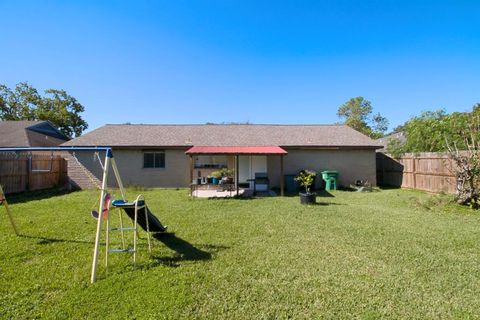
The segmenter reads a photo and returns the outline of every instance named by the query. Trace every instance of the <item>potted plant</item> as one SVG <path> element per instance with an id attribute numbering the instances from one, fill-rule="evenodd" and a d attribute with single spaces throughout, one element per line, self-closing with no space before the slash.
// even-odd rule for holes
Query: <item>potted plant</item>
<path id="1" fill-rule="evenodd" d="M 209 175 L 212 177 L 212 181 L 213 185 L 218 185 L 221 178 L 222 178 L 222 174 L 221 171 L 214 171 Z"/>
<path id="2" fill-rule="evenodd" d="M 230 169 L 226 168 L 224 168 L 220 171 L 222 179 L 224 182 L 225 183 L 229 183 L 229 184 L 233 183 L 233 181 L 234 171 Z"/>
<path id="3" fill-rule="evenodd" d="M 302 170 L 294 179 L 303 187 L 305 188 L 305 193 L 300 192 L 299 194 L 300 196 L 300 200 L 301 204 L 314 204 L 316 201 L 316 193 L 314 192 L 310 192 L 310 189 L 315 180 L 316 174 L 314 171 L 306 170 Z"/>

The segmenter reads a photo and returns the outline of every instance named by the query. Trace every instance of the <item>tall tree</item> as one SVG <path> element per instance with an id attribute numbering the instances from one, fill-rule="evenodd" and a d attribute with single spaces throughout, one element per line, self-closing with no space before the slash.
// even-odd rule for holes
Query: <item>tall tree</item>
<path id="1" fill-rule="evenodd" d="M 456 112 L 448 114 L 442 109 L 434 111 L 427 111 L 423 112 L 418 116 L 412 118 L 395 130 L 403 132 L 406 140 L 401 142 L 394 139 L 390 140 L 387 147 L 387 151 L 393 155 L 398 157 L 404 153 L 411 152 L 415 153 L 420 152 L 440 152 L 447 151 L 447 147 L 446 140 L 452 146 L 461 150 L 465 150 L 469 147 L 466 143 L 465 137 L 470 137 L 473 133 L 475 141 L 480 141 L 480 130 L 476 130 L 472 131 L 472 127 L 478 126 L 480 115 L 480 104 L 477 104 L 473 107 L 471 112 Z"/>
<path id="2" fill-rule="evenodd" d="M 338 108 L 337 114 L 340 118 L 344 119 L 344 123 L 352 128 L 365 134 L 373 138 L 379 138 L 383 136 L 388 127 L 388 120 L 379 113 L 372 115 L 373 109 L 371 105 L 371 102 L 360 96 L 351 99 Z"/>
<path id="3" fill-rule="evenodd" d="M 0 120 L 47 120 L 51 122 L 64 134 L 70 137 L 79 136 L 89 126 L 82 118 L 80 113 L 84 111 L 84 107 L 73 97 L 69 95 L 63 90 L 51 89 L 45 90 L 45 95 L 41 96 L 38 91 L 27 83 L 23 82 L 16 85 L 15 89 L 13 90 L 4 85 L 0 85 Z"/>
<path id="4" fill-rule="evenodd" d="M 26 83 L 18 83 L 13 91 L 3 84 L 0 84 L 0 119 L 5 120 L 35 120 L 34 110 L 37 105 L 39 105 L 41 98 L 36 89 L 30 86 Z"/>

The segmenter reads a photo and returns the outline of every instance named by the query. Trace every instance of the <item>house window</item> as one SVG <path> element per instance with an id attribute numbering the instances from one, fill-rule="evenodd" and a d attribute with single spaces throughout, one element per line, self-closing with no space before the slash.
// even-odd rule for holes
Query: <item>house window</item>
<path id="1" fill-rule="evenodd" d="M 148 151 L 144 153 L 143 168 L 165 168 L 165 152 L 163 151 Z"/>

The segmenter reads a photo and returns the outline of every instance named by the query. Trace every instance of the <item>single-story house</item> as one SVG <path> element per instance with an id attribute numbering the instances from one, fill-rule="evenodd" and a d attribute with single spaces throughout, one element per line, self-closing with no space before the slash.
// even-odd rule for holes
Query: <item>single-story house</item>
<path id="1" fill-rule="evenodd" d="M 345 125 L 264 125 L 242 124 L 170 125 L 143 125 L 124 124 L 120 125 L 106 125 L 63 144 L 63 146 L 75 146 L 92 147 L 111 146 L 124 184 L 151 187 L 188 187 L 192 182 L 209 176 L 212 172 L 223 168 L 238 169 L 238 184 L 248 185 L 250 179 L 254 178 L 256 173 L 267 173 L 270 187 L 280 187 L 284 175 L 294 175 L 304 168 L 319 172 L 326 170 L 335 170 L 339 172 L 339 185 L 346 186 L 358 180 L 368 181 L 376 185 L 376 163 L 375 150 L 382 147 L 365 135 Z M 73 183 L 81 188 L 92 187 L 92 178 L 98 182 L 101 178 L 101 166 L 98 160 L 103 157 L 95 157 L 89 152 L 77 152 L 74 158 L 69 158 L 69 176 Z M 316 178 L 317 188 L 322 183 L 320 178 Z M 86 177 L 86 173 L 91 173 L 90 177 Z"/>
<path id="2" fill-rule="evenodd" d="M 406 137 L 404 132 L 397 132 L 385 136 L 376 140 L 377 144 L 385 146 L 382 148 L 377 150 L 377 152 L 387 153 L 387 148 L 391 140 L 397 140 L 400 145 L 404 144 L 406 141 Z"/>
<path id="3" fill-rule="evenodd" d="M 63 134 L 49 121 L 0 121 L 0 147 L 50 147 L 57 146 L 71 139 Z"/>

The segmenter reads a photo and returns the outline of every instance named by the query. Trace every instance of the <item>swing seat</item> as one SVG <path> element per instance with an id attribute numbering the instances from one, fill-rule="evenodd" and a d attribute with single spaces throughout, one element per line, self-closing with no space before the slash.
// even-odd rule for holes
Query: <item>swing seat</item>
<path id="1" fill-rule="evenodd" d="M 104 197 L 103 211 L 103 215 L 105 219 L 108 215 L 109 209 L 111 202 L 111 197 L 109 193 L 106 193 Z M 92 209 L 91 211 L 91 215 L 93 218 L 98 220 L 99 216 L 100 216 L 97 210 Z"/>

